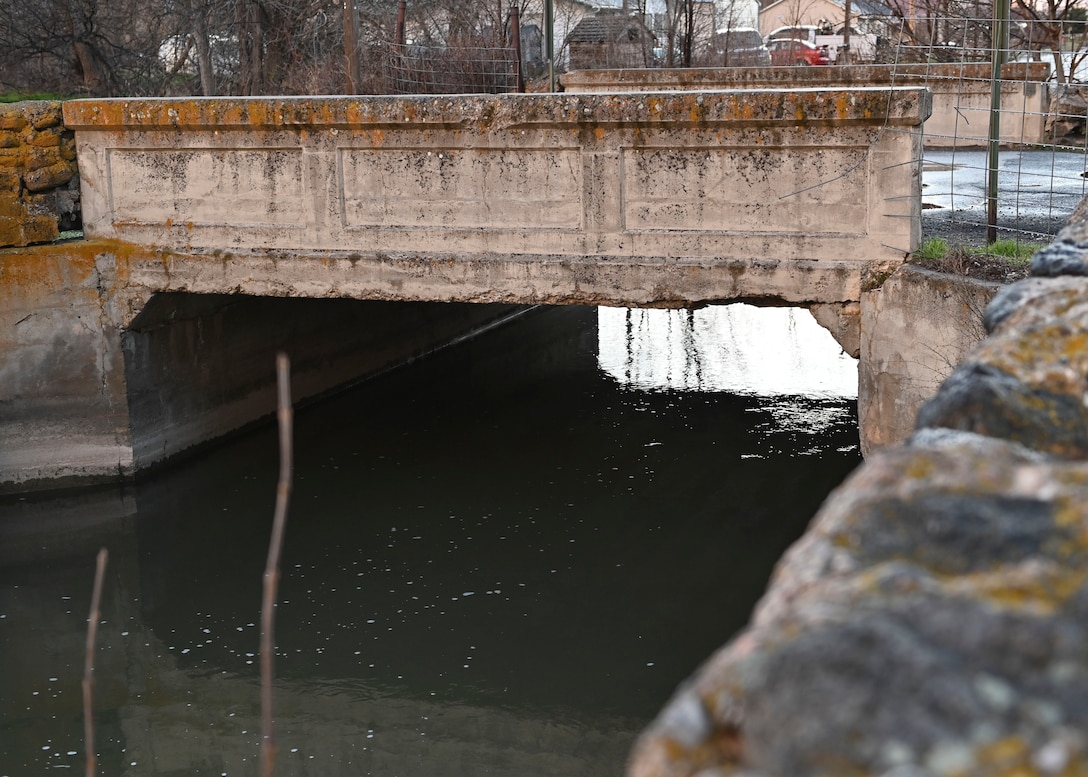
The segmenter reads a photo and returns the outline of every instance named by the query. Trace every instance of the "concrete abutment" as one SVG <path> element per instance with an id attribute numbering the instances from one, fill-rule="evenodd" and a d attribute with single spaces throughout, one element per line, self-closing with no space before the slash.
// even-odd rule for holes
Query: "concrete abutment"
<path id="1" fill-rule="evenodd" d="M 389 369 L 526 310 L 518 305 L 317 299 L 167 292 L 134 293 L 123 286 L 133 257 L 92 243 L 74 242 L 55 246 L 0 251 L 0 331 L 7 333 L 0 368 L 3 420 L 0 430 L 0 493 L 123 480 L 270 416 L 275 408 L 274 356 L 282 350 L 292 358 L 292 393 L 300 403 Z"/>

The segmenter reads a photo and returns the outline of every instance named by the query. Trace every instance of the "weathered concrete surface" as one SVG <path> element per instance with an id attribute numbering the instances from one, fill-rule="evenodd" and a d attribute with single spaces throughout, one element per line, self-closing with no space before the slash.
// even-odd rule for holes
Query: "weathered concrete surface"
<path id="1" fill-rule="evenodd" d="M 1088 257 L 1082 221 L 1066 230 L 1053 253 L 1044 248 L 1034 265 L 1043 275 L 1002 288 L 985 312 L 990 335 L 960 364 L 918 416 L 918 429 L 905 446 L 877 451 L 827 500 L 807 533 L 784 557 L 748 628 L 706 663 L 643 734 L 630 759 L 631 777 L 866 775 L 889 777 L 982 777 L 992 775 L 1076 775 L 1088 773 L 1088 413 L 1088 278 L 1079 275 L 1050 277 L 1062 267 L 1083 266 Z"/>
<path id="2" fill-rule="evenodd" d="M 158 255 L 113 241 L 82 241 L 50 246 L 0 250 L 0 493 L 121 479 L 269 415 L 275 408 L 274 354 L 282 350 L 292 357 L 293 396 L 300 401 L 403 362 L 521 310 L 507 305 L 450 305 L 403 302 L 361 302 L 353 300 L 263 299 L 244 295 L 159 293 L 132 283 L 132 270 Z"/>
<path id="3" fill-rule="evenodd" d="M 878 288 L 864 292 L 861 307 L 858 401 L 862 453 L 867 456 L 877 448 L 903 443 L 913 431 L 918 410 L 929 399 L 967 353 L 984 338 L 983 311 L 1001 286 L 997 283 L 932 272 L 913 264 L 904 264 Z"/>
<path id="4" fill-rule="evenodd" d="M 562 75 L 562 84 L 569 93 L 680 90 L 805 88 L 815 87 L 833 89 L 881 86 L 925 86 L 933 92 L 932 114 L 924 125 L 925 145 L 931 148 L 975 147 L 987 144 L 991 96 L 991 67 L 988 63 L 928 64 L 899 63 L 892 65 L 861 65 L 801 68 L 793 67 L 757 68 L 643 69 L 578 71 Z M 1043 62 L 1005 64 L 1001 70 L 1000 109 L 1002 116 L 1000 139 L 1003 143 L 1019 145 L 1047 142 L 1046 124 L 1049 97 L 1048 86 L 1050 66 Z"/>
<path id="5" fill-rule="evenodd" d="M 49 242 L 57 238 L 59 231 L 79 228 L 79 191 L 74 134 L 62 125 L 61 102 L 34 101 L 0 105 L 0 247 L 19 246 Z"/>
<path id="6" fill-rule="evenodd" d="M 0 473 L 0 482 L 54 478 L 58 487 L 69 479 L 130 473 L 132 462 L 120 327 L 102 295 L 103 279 L 96 247 L 70 243 L 62 250 L 52 246 L 0 250 Z"/>
<path id="7" fill-rule="evenodd" d="M 928 93 L 919 88 L 603 95 L 514 95 L 486 96 L 74 101 L 65 104 L 65 124 L 76 131 L 83 188 L 86 234 L 163 248 L 163 262 L 141 268 L 138 282 L 163 290 L 380 298 L 674 305 L 735 299 L 770 299 L 800 303 L 857 301 L 864 274 L 898 264 L 920 239 L 919 125 L 929 115 Z"/>
<path id="8" fill-rule="evenodd" d="M 925 89 L 894 88 L 685 94 L 151 100 L 90 100 L 64 103 L 65 131 L 76 131 L 85 229 L 91 241 L 0 256 L 0 324 L 5 324 L 0 392 L 6 420 L 0 430 L 0 489 L 127 476 L 258 418 L 272 410 L 271 355 L 278 348 L 294 352 L 297 398 L 388 365 L 382 344 L 393 338 L 401 358 L 500 316 L 513 304 L 562 303 L 673 306 L 740 300 L 814 304 L 853 350 L 862 288 L 894 269 L 916 245 L 920 234 L 919 126 L 930 110 Z M 351 300 L 499 303 L 498 308 L 449 308 L 441 315 L 398 313 L 384 326 Z M 26 108 L 16 129 L 38 139 L 47 127 Z M 278 298 L 344 298 L 344 304 L 303 307 Z"/>

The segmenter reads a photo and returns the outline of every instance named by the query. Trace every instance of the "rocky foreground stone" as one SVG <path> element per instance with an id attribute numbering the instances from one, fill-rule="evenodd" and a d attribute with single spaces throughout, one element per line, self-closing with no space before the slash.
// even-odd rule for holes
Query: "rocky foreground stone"
<path id="1" fill-rule="evenodd" d="M 782 559 L 749 627 L 708 661 L 677 693 L 636 744 L 629 766 L 629 777 L 782 777 L 798 775 L 879 775 L 886 777 L 1088 774 L 1088 218 L 1083 205 L 1066 228 L 1032 260 L 1033 277 L 1002 289 L 986 311 L 987 337 L 956 369 L 918 414 L 917 430 L 906 445 L 875 453 L 829 498 L 806 534 Z"/>

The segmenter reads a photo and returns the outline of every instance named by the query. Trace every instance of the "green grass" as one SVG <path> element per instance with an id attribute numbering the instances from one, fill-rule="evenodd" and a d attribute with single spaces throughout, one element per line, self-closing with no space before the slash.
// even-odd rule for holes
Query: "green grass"
<path id="1" fill-rule="evenodd" d="M 978 250 L 977 252 L 992 256 L 1004 257 L 1014 263 L 1028 264 L 1033 254 L 1043 247 L 1041 244 L 1025 243 L 1009 239 L 1003 239 L 990 244 L 987 248 Z"/>
<path id="2" fill-rule="evenodd" d="M 928 262 L 935 262 L 943 259 L 950 253 L 950 247 L 947 241 L 942 238 L 929 238 L 914 252 L 913 257 L 915 260 L 923 263 Z"/>
<path id="3" fill-rule="evenodd" d="M 967 275 L 994 280 L 1013 279 L 1027 274 L 1031 258 L 1043 245 L 1008 239 L 999 240 L 985 247 L 952 246 L 944 238 L 928 238 L 913 254 L 910 261 L 937 271 L 960 275 Z"/>
<path id="4" fill-rule="evenodd" d="M 64 95 L 42 92 L 31 92 L 27 93 L 19 92 L 9 92 L 5 93 L 0 93 L 0 103 L 10 103 L 33 100 L 62 100 L 67 99 Z"/>

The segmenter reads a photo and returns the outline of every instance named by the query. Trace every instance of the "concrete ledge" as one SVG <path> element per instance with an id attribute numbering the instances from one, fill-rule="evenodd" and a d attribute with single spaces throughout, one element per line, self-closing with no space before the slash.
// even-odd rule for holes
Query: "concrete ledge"
<path id="1" fill-rule="evenodd" d="M 238 293 L 263 296 L 529 304 L 571 304 L 649 307 L 677 307 L 736 300 L 800 303 L 858 300 L 869 276 L 889 272 L 897 262 L 815 261 L 783 259 L 717 260 L 648 256 L 635 259 L 620 257 L 594 259 L 556 255 L 524 254 L 520 255 L 393 253 L 374 255 L 337 252 L 314 254 L 299 252 L 216 252 L 212 254 L 142 251 L 131 259 L 125 269 L 129 289 L 206 293 Z"/>

